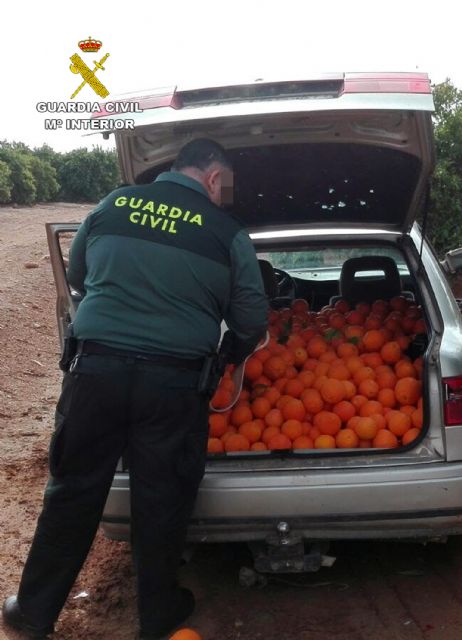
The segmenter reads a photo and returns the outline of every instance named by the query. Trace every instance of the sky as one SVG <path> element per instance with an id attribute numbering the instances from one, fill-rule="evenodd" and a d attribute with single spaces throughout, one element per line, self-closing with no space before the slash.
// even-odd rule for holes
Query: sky
<path id="1" fill-rule="evenodd" d="M 4 0 L 0 41 L 1 71 L 0 106 L 0 139 L 21 141 L 33 147 L 46 143 L 59 151 L 100 144 L 106 148 L 114 147 L 113 135 L 105 142 L 101 135 L 84 136 L 79 132 L 44 130 L 44 120 L 57 116 L 37 112 L 37 102 L 67 102 L 82 79 L 70 72 L 70 56 L 77 52 L 90 67 L 106 53 L 110 54 L 103 71 L 98 71 L 97 76 L 110 92 L 108 99 L 118 94 L 164 86 L 252 81 L 258 78 L 302 79 L 319 72 L 357 71 L 421 71 L 429 73 L 432 83 L 439 83 L 449 77 L 456 86 L 462 89 L 462 38 L 453 0 L 440 0 L 436 3 L 425 0 L 389 0 L 385 3 L 368 0 L 286 0 L 282 2 L 243 0 L 229 2 L 214 0 L 184 0 L 113 2 L 100 3 L 81 0 L 76 4 L 56 1 Z M 99 54 L 82 53 L 76 43 L 90 36 L 104 43 Z M 74 100 L 93 102 L 97 97 L 87 85 Z"/>

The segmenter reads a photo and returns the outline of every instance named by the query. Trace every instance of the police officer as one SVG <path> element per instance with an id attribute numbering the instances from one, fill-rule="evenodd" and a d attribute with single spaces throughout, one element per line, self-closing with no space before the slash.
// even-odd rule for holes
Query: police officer
<path id="1" fill-rule="evenodd" d="M 8 597 L 2 608 L 5 622 L 37 639 L 53 632 L 54 624 L 92 544 L 118 460 L 125 451 L 130 471 L 132 548 L 136 574 L 141 638 L 160 638 L 182 623 L 194 610 L 194 594 L 177 584 L 177 575 L 188 522 L 204 470 L 206 453 L 208 397 L 197 392 L 205 356 L 217 348 L 223 318 L 235 336 L 231 361 L 239 362 L 254 349 L 266 330 L 267 304 L 255 252 L 249 237 L 236 219 L 220 207 L 232 194 L 233 169 L 223 148 L 211 139 L 197 139 L 183 146 L 171 170 L 160 174 L 152 184 L 119 188 L 102 200 L 81 225 L 71 247 L 68 274 L 70 285 L 85 294 L 73 322 L 78 352 L 64 378 L 49 455 L 50 476 L 45 491 L 43 507 L 16 596 Z"/>

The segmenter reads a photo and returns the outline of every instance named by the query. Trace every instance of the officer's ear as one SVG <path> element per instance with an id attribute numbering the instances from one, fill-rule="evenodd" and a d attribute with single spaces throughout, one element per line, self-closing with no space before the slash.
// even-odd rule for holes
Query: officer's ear
<path id="1" fill-rule="evenodd" d="M 219 206 L 221 205 L 222 197 L 222 180 L 221 169 L 215 165 L 213 165 L 205 172 L 204 179 L 204 183 L 211 201 L 215 204 Z"/>

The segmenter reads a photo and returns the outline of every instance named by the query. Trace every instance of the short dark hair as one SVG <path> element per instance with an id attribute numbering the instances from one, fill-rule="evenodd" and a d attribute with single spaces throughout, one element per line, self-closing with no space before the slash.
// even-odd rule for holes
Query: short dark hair
<path id="1" fill-rule="evenodd" d="M 173 170 L 180 170 L 190 166 L 202 170 L 206 170 L 214 161 L 232 171 L 232 164 L 224 148 L 219 144 L 213 140 L 206 138 L 199 138 L 189 142 L 182 147 L 172 167 Z"/>

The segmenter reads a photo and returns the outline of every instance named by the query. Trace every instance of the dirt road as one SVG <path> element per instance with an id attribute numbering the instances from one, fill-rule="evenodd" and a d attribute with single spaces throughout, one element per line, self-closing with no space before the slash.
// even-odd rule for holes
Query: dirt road
<path id="1" fill-rule="evenodd" d="M 265 587 L 245 589 L 238 585 L 239 567 L 252 565 L 247 549 L 240 545 L 205 545 L 198 548 L 192 559 L 182 570 L 182 581 L 195 590 L 199 606 L 190 624 L 200 631 L 205 640 L 461 640 L 462 632 L 462 541 L 454 539 L 446 545 L 423 545 L 390 543 L 345 543 L 333 545 L 330 553 L 338 558 L 334 567 L 315 574 L 273 577 Z M 0 349 L 0 598 L 15 593 L 22 566 L 32 537 L 47 472 L 47 447 L 53 424 L 54 406 L 59 393 L 58 342 L 54 313 L 55 294 L 43 224 L 48 221 L 80 221 L 88 210 L 88 206 L 52 205 L 45 207 L 10 209 L 0 208 Z M 136 626 L 134 581 L 128 545 L 107 540 L 99 533 L 91 553 L 56 627 L 55 640 L 119 640 L 134 638 Z M 0 624 L 0 639 L 16 640 L 19 636 Z"/>

